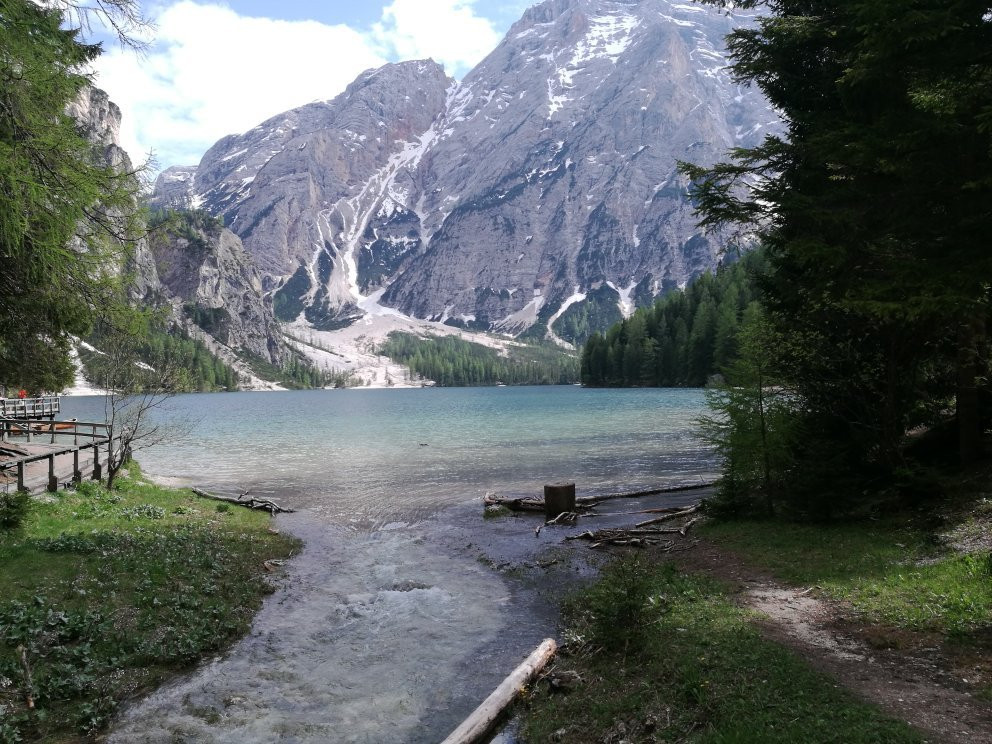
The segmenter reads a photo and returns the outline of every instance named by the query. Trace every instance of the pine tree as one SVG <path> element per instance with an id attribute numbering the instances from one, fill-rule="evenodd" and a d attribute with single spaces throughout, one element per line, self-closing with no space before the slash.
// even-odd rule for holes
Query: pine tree
<path id="1" fill-rule="evenodd" d="M 733 151 L 733 162 L 706 169 L 682 166 L 696 181 L 696 197 L 706 224 L 740 223 L 755 227 L 765 246 L 771 270 L 763 292 L 771 321 L 789 337 L 777 361 L 823 439 L 815 445 L 848 448 L 863 469 L 893 472 L 903 467 L 902 437 L 922 411 L 934 411 L 951 377 L 955 376 L 962 459 L 974 457 L 981 424 L 977 411 L 977 382 L 989 364 L 983 342 L 992 260 L 986 246 L 992 223 L 987 206 L 992 195 L 992 30 L 987 3 L 973 0 L 848 0 L 844 1 L 745 0 L 736 6 L 768 10 L 755 28 L 737 30 L 727 39 L 737 79 L 757 84 L 784 117 L 788 133 L 752 149 Z"/>
<path id="2" fill-rule="evenodd" d="M 73 379 L 68 356 L 70 335 L 88 332 L 98 308 L 115 301 L 113 275 L 136 228 L 135 180 L 133 174 L 119 172 L 80 134 L 65 109 L 89 83 L 85 68 L 99 53 L 100 47 L 82 42 L 78 29 L 67 29 L 65 13 L 27 0 L 4 0 L 0 5 L 0 382 L 43 390 L 58 390 Z"/>

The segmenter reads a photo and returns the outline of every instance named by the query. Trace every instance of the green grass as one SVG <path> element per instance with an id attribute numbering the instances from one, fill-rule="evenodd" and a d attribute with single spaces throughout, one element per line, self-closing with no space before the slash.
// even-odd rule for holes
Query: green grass
<path id="1" fill-rule="evenodd" d="M 816 586 L 829 597 L 847 601 L 863 621 L 918 631 L 929 631 L 959 636 L 992 627 L 992 566 L 988 554 L 963 555 L 940 550 L 935 540 L 926 532 L 895 521 L 870 524 L 809 525 L 756 521 L 716 523 L 705 526 L 699 533 L 773 573 L 779 579 L 797 585 Z"/>
<path id="2" fill-rule="evenodd" d="M 264 596 L 272 590 L 262 565 L 266 559 L 288 557 L 297 546 L 295 539 L 269 532 L 269 516 L 239 508 L 218 511 L 216 503 L 200 499 L 190 492 L 161 488 L 143 481 L 135 470 L 111 492 L 94 483 L 83 483 L 78 491 L 60 492 L 48 503 L 35 500 L 21 529 L 0 533 L 0 701 L 0 741 L 76 741 L 102 731 L 121 701 L 150 689 L 175 672 L 227 646 L 245 633 Z M 25 647 L 33 678 L 34 714 L 25 709 L 26 684 L 17 648 Z"/>
<path id="3" fill-rule="evenodd" d="M 811 668 L 789 650 L 761 638 L 747 613 L 730 603 L 717 584 L 705 579 L 680 574 L 671 566 L 620 564 L 566 604 L 567 638 L 574 653 L 558 660 L 558 667 L 577 671 L 583 680 L 571 694 L 548 694 L 543 687 L 533 690 L 523 716 L 522 732 L 528 742 L 566 741 L 574 743 L 628 740 L 634 742 L 805 742 L 885 743 L 922 742 L 922 738 L 905 724 L 886 717 L 877 709 L 860 701 Z"/>

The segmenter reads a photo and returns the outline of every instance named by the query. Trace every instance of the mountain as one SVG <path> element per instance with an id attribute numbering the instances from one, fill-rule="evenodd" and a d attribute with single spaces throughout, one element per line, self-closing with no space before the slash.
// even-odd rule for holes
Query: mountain
<path id="1" fill-rule="evenodd" d="M 733 83 L 724 67 L 723 36 L 749 18 L 672 0 L 548 0 L 526 11 L 498 47 L 458 84 L 446 77 L 441 67 L 429 60 L 393 64 L 362 74 L 342 95 L 279 115 L 244 134 L 224 138 L 208 151 L 196 169 L 171 169 L 160 176 L 155 199 L 183 198 L 223 218 L 257 262 L 280 318 L 328 331 L 388 306 L 410 316 L 481 330 L 578 341 L 718 263 L 720 238 L 699 231 L 676 161 L 712 164 L 731 147 L 753 145 L 778 119 L 757 91 Z"/>
<path id="2" fill-rule="evenodd" d="M 187 211 L 154 221 L 146 236 L 136 242 L 123 270 L 129 278 L 130 300 L 138 306 L 166 308 L 170 328 L 203 343 L 211 352 L 237 371 L 246 388 L 271 388 L 272 384 L 255 373 L 252 367 L 260 364 L 267 369 L 284 367 L 296 353 L 284 341 L 269 300 L 264 297 L 260 275 L 252 259 L 243 248 L 240 239 L 217 220 L 201 212 Z M 97 147 L 103 161 L 124 173 L 134 168 L 119 140 L 122 111 L 103 90 L 91 87 L 85 89 L 68 110 L 83 134 Z"/>
<path id="3" fill-rule="evenodd" d="M 170 308 L 173 323 L 191 337 L 199 339 L 215 354 L 244 375 L 252 360 L 281 367 L 289 363 L 292 353 L 284 342 L 269 301 L 264 297 L 259 272 L 237 236 L 203 211 L 170 213 L 164 219 L 152 223 L 147 242 L 153 259 L 161 295 Z"/>

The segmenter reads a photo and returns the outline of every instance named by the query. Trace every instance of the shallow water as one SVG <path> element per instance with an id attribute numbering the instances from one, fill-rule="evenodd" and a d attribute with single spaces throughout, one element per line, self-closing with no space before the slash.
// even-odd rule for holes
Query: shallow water
<path id="1" fill-rule="evenodd" d="M 248 488 L 301 510 L 280 518 L 279 526 L 304 538 L 307 547 L 257 618 L 250 635 L 229 652 L 126 711 L 112 741 L 213 742 L 256 741 L 425 742 L 441 740 L 541 639 L 554 633 L 553 598 L 572 576 L 585 573 L 583 561 L 567 556 L 538 579 L 506 567 L 533 566 L 537 556 L 559 549 L 562 532 L 548 529 L 535 539 L 533 518 L 483 520 L 477 499 L 486 491 L 539 495 L 543 482 L 574 479 L 581 494 L 710 479 L 716 459 L 691 433 L 693 419 L 701 412 L 702 394 L 693 390 L 587 390 L 575 387 L 317 391 L 178 396 L 168 416 L 197 419 L 191 438 L 136 454 L 147 472 L 157 478 L 228 492 Z M 64 415 L 102 420 L 102 400 L 79 398 L 64 401 Z"/>

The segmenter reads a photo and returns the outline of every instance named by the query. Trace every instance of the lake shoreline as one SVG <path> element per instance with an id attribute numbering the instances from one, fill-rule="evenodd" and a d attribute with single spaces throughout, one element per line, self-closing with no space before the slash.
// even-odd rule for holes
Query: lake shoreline
<path id="1" fill-rule="evenodd" d="M 594 551 L 561 542 L 568 530 L 551 525 L 535 538 L 532 518 L 483 519 L 482 497 L 488 490 L 507 495 L 540 495 L 544 482 L 575 480 L 579 493 L 594 495 L 710 479 L 716 467 L 710 450 L 692 436 L 692 423 L 704 400 L 699 390 L 588 390 L 571 386 L 366 391 L 363 395 L 335 395 L 320 391 L 296 391 L 273 397 L 241 394 L 178 396 L 170 402 L 175 416 L 197 416 L 196 437 L 137 453 L 149 475 L 172 486 L 197 486 L 218 494 L 250 493 L 298 510 L 277 519 L 278 530 L 304 539 L 304 553 L 285 565 L 286 578 L 257 614 L 250 633 L 225 654 L 140 702 L 114 734 L 120 740 L 169 741 L 170 732 L 201 742 L 236 742 L 292 736 L 301 741 L 440 741 L 557 625 L 560 589 L 593 579 L 598 559 Z M 99 400 L 69 399 L 67 415 L 86 418 Z M 650 505 L 682 503 L 663 496 Z"/>
<path id="2" fill-rule="evenodd" d="M 247 633 L 280 561 L 290 557 L 300 544 L 272 528 L 269 516 L 207 502 L 187 491 L 159 488 L 144 480 L 135 467 L 111 491 L 89 480 L 74 490 L 32 498 L 22 528 L 0 532 L 0 553 L 5 563 L 0 620 L 6 631 L 0 645 L 0 674 L 11 683 L 3 691 L 4 718 L 0 726 L 1 738 L 20 736 L 29 741 L 97 734 L 110 724 L 118 709 L 225 650 Z"/>

